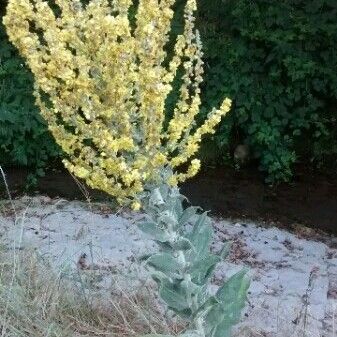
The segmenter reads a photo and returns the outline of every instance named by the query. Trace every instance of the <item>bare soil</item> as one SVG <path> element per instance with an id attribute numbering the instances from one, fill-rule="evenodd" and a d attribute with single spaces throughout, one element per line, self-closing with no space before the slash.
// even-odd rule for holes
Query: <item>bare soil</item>
<path id="1" fill-rule="evenodd" d="M 270 222 L 274 222 L 286 227 L 307 226 L 332 233 L 337 234 L 337 181 L 332 175 L 331 177 L 320 175 L 301 169 L 291 184 L 281 184 L 276 187 L 270 187 L 264 183 L 262 175 L 256 170 L 249 168 L 240 171 L 236 171 L 230 168 L 219 167 L 217 168 L 205 168 L 199 175 L 182 186 L 182 191 L 190 200 L 192 204 L 199 205 L 215 215 L 240 219 L 249 219 Z M 85 199 L 78 185 L 70 174 L 63 170 L 55 170 L 49 172 L 39 180 L 37 187 L 29 191 L 30 194 L 43 194 L 52 198 L 59 197 L 70 199 Z M 13 196 L 18 197 L 26 193 L 25 184 L 28 171 L 20 168 L 6 168 L 6 172 L 8 184 Z M 107 200 L 108 196 L 96 191 L 89 191 L 93 200 Z M 5 196 L 4 184 L 0 181 L 0 198 Z"/>

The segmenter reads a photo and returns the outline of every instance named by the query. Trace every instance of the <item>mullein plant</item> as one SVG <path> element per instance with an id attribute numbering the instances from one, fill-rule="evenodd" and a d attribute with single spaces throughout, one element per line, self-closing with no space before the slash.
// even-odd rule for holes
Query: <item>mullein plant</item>
<path id="1" fill-rule="evenodd" d="M 34 76 L 36 102 L 53 135 L 65 154 L 64 164 L 69 171 L 86 182 L 91 187 L 109 193 L 121 204 L 128 204 L 135 210 L 142 209 L 145 215 L 138 227 L 158 243 L 161 252 L 149 256 L 146 261 L 153 272 L 153 278 L 158 284 L 160 297 L 173 312 L 189 322 L 183 336 L 218 337 L 230 336 L 232 326 L 237 323 L 245 303 L 249 283 L 244 270 L 227 279 L 214 295 L 209 292 L 209 283 L 218 262 L 225 257 L 229 248 L 227 244 L 219 256 L 211 253 L 212 229 L 210 218 L 196 207 L 184 207 L 184 197 L 179 193 L 178 184 L 195 175 L 200 168 L 200 162 L 196 157 L 203 134 L 212 134 L 221 119 L 230 109 L 231 101 L 227 97 L 218 109 L 214 108 L 199 127 L 195 120 L 200 108 L 200 88 L 203 73 L 202 48 L 199 32 L 195 28 L 196 0 L 187 0 L 184 17 L 184 32 L 176 37 L 172 58 L 167 56 L 167 48 L 175 0 L 138 0 L 136 18 L 131 18 L 130 9 L 133 5 L 132 0 L 92 0 L 85 6 L 81 0 L 9 0 L 6 15 L 3 20 L 10 39 L 24 57 Z M 179 72 L 182 76 L 179 98 L 169 122 L 165 123 L 165 103 Z"/>

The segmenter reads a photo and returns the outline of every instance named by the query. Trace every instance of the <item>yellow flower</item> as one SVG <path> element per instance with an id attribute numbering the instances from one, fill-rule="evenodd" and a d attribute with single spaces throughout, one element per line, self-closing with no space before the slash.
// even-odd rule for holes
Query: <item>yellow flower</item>
<path id="1" fill-rule="evenodd" d="M 79 178 L 83 178 L 83 179 L 88 177 L 90 172 L 86 169 L 83 167 L 76 167 L 74 170 L 74 174 L 78 176 Z"/>
<path id="2" fill-rule="evenodd" d="M 171 186 L 177 186 L 178 184 L 178 180 L 176 176 L 174 175 L 173 175 L 169 177 L 168 180 L 168 184 Z"/>
<path id="3" fill-rule="evenodd" d="M 167 158 L 164 154 L 160 153 L 158 153 L 154 156 L 153 161 L 153 165 L 156 166 L 162 166 L 167 163 Z"/>
<path id="4" fill-rule="evenodd" d="M 140 202 L 136 201 L 134 201 L 133 203 L 132 201 L 131 208 L 136 211 L 140 210 L 141 206 Z"/>
<path id="5" fill-rule="evenodd" d="M 168 166 L 174 173 L 166 182 L 174 186 L 196 174 L 200 168 L 200 161 L 192 158 L 197 154 L 203 135 L 213 133 L 221 118 L 230 110 L 231 100 L 225 99 L 219 109 L 213 109 L 203 124 L 197 128 L 195 121 L 201 104 L 200 93 L 203 71 L 202 46 L 199 34 L 194 25 L 195 20 L 196 0 L 187 0 L 185 8 L 185 23 L 183 32 L 177 38 L 173 50 L 174 54 L 168 66 L 164 66 L 167 55 L 167 44 L 169 40 L 175 0 L 139 0 L 136 18 L 136 27 L 132 30 L 128 12 L 134 1 L 130 0 L 115 0 L 111 2 L 104 0 L 90 1 L 87 6 L 83 6 L 81 0 L 56 0 L 62 15 L 55 16 L 54 11 L 46 0 L 8 0 L 7 14 L 3 19 L 10 39 L 24 57 L 34 76 L 35 82 L 34 96 L 52 134 L 67 156 L 64 162 L 67 169 L 87 182 L 89 186 L 113 195 L 121 204 L 133 199 L 132 207 L 137 210 L 141 207 L 137 198 L 147 184 L 162 179 L 161 169 Z M 183 70 L 179 99 L 167 128 L 165 119 L 166 100 L 172 89 L 172 85 L 177 76 L 178 68 Z M 180 173 L 178 168 L 185 163 L 190 163 L 186 173 Z"/>

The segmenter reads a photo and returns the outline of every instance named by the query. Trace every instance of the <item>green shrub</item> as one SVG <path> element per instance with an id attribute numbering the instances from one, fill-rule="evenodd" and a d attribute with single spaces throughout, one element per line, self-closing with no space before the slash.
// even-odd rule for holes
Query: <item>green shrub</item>
<path id="1" fill-rule="evenodd" d="M 6 33 L 2 24 L 0 24 L 0 163 L 3 165 L 32 166 L 38 175 L 43 174 L 43 169 L 50 160 L 56 157 L 59 153 L 58 149 L 36 107 L 34 103 L 34 97 L 32 96 L 33 86 L 33 81 L 31 73 L 26 68 L 22 59 L 18 54 L 15 48 L 8 42 Z"/>
<path id="2" fill-rule="evenodd" d="M 207 107 L 216 105 L 224 93 L 234 99 L 235 106 L 231 113 L 223 123 L 216 138 L 218 146 L 225 152 L 238 143 L 245 143 L 249 145 L 255 157 L 259 159 L 261 169 L 266 172 L 268 182 L 288 181 L 292 174 L 292 165 L 297 161 L 314 162 L 321 165 L 336 164 L 337 144 L 336 112 L 337 92 L 337 54 L 334 49 L 337 42 L 337 3 L 333 0 L 319 0 L 315 1 L 291 0 L 280 1 L 276 0 L 239 0 L 213 1 L 201 0 L 199 24 L 205 45 L 208 68 L 205 99 Z"/>

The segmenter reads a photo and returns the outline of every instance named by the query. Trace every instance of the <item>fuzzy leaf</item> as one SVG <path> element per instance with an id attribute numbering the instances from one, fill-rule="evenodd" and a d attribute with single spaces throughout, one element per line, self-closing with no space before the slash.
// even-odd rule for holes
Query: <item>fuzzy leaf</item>
<path id="1" fill-rule="evenodd" d="M 208 218 L 206 212 L 205 214 L 200 215 L 197 222 L 194 227 L 191 234 L 188 236 L 194 247 L 196 251 L 194 252 L 193 257 L 195 260 L 204 258 L 209 252 L 212 238 L 212 233 L 213 235 L 212 229 L 208 223 L 207 225 Z"/>
<path id="2" fill-rule="evenodd" d="M 211 255 L 213 254 L 208 254 L 207 256 L 202 259 L 198 260 L 192 265 L 191 270 L 191 274 L 193 282 L 200 285 L 203 285 L 211 276 L 217 263 L 221 260 L 219 256 Z"/>
<path id="3" fill-rule="evenodd" d="M 155 282 L 160 285 L 161 283 L 166 281 L 170 281 L 170 278 L 162 272 L 160 271 L 153 271 L 151 274 L 151 276 Z"/>
<path id="4" fill-rule="evenodd" d="M 155 188 L 152 192 L 150 198 L 150 203 L 155 206 L 159 206 L 164 204 L 164 200 L 162 194 L 160 190 L 160 188 Z"/>
<path id="5" fill-rule="evenodd" d="M 207 212 L 203 212 L 203 213 L 198 215 L 196 223 L 194 227 L 193 228 L 193 232 L 199 231 L 200 229 L 201 228 L 205 226 L 205 225 L 209 226 L 211 221 L 211 220 L 208 216 Z"/>
<path id="6" fill-rule="evenodd" d="M 158 221 L 165 223 L 167 225 L 169 224 L 175 227 L 177 225 L 178 221 L 174 212 L 168 210 L 164 210 L 160 215 L 158 219 Z"/>
<path id="7" fill-rule="evenodd" d="M 187 301 L 186 291 L 181 287 L 179 283 L 175 284 L 171 283 L 167 281 L 163 281 L 160 288 L 159 293 L 161 298 L 165 301 L 168 306 L 176 312 L 181 312 L 189 308 L 189 305 Z"/>
<path id="8" fill-rule="evenodd" d="M 191 207 L 186 208 L 183 212 L 180 218 L 179 219 L 179 225 L 182 226 L 187 223 L 187 222 L 192 221 L 193 217 L 197 214 L 195 213 L 201 208 L 199 207 L 189 206 Z"/>
<path id="9" fill-rule="evenodd" d="M 143 222 L 138 225 L 139 229 L 146 234 L 150 236 L 155 240 L 157 241 L 164 242 L 168 241 L 169 237 L 167 233 L 163 230 L 159 228 L 157 224 L 153 222 Z"/>
<path id="10" fill-rule="evenodd" d="M 185 332 L 181 335 L 178 336 L 180 337 L 204 337 L 204 336 L 201 332 L 189 330 Z"/>
<path id="11" fill-rule="evenodd" d="M 206 325 L 208 333 L 209 332 L 214 331 L 218 325 L 222 323 L 224 321 L 225 317 L 225 312 L 223 306 L 219 303 L 215 303 L 208 312 L 205 318 Z"/>
<path id="12" fill-rule="evenodd" d="M 191 242 L 191 241 L 183 237 L 182 237 L 176 242 L 172 244 L 174 245 L 172 245 L 175 250 L 188 250 L 194 247 Z"/>
<path id="13" fill-rule="evenodd" d="M 217 299 L 225 304 L 234 303 L 238 302 L 244 304 L 246 298 L 246 294 L 249 287 L 249 281 L 246 276 L 247 270 L 243 269 L 229 278 L 219 290 L 217 291 L 216 295 Z"/>
<path id="14" fill-rule="evenodd" d="M 226 242 L 223 247 L 220 253 L 220 257 L 223 259 L 225 259 L 228 255 L 230 251 L 231 245 L 233 243 L 229 242 Z"/>
<path id="15" fill-rule="evenodd" d="M 222 304 L 215 304 L 211 309 L 206 316 L 205 320 L 206 324 L 206 330 L 210 336 L 215 337 L 229 337 L 231 334 L 231 330 L 232 326 L 236 324 L 239 320 L 241 315 L 241 309 L 231 308 L 227 307 Z"/>
<path id="16" fill-rule="evenodd" d="M 230 336 L 231 327 L 237 323 L 240 319 L 242 310 L 245 305 L 247 291 L 250 283 L 246 277 L 246 271 L 242 270 L 231 277 L 227 281 L 218 291 L 215 297 L 220 303 L 214 305 L 206 316 L 205 321 L 207 325 L 207 330 L 212 337 L 225 337 Z"/>
<path id="17" fill-rule="evenodd" d="M 215 305 L 220 303 L 216 297 L 214 296 L 208 296 L 206 292 L 206 286 L 205 285 L 201 291 L 203 297 L 200 302 L 202 302 L 202 304 L 198 309 L 195 314 L 195 316 L 203 316 L 203 313 L 208 312 L 209 312 L 211 308 Z"/>
<path id="18" fill-rule="evenodd" d="M 228 322 L 225 320 L 223 320 L 212 332 L 211 337 L 231 337 L 231 332 L 232 324 Z"/>
<path id="19" fill-rule="evenodd" d="M 172 335 L 168 335 L 156 334 L 149 334 L 145 335 L 142 335 L 138 337 L 173 337 Z"/>
<path id="20" fill-rule="evenodd" d="M 166 253 L 161 253 L 153 255 L 147 260 L 147 264 L 164 273 L 167 275 L 170 275 L 178 273 L 181 267 L 177 260 L 170 254 Z"/>

